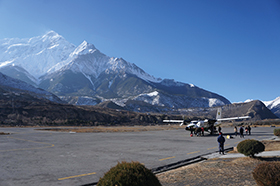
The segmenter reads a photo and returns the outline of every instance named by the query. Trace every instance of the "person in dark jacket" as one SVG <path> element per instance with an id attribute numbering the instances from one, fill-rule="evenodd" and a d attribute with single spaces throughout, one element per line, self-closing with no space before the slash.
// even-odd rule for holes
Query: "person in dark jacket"
<path id="1" fill-rule="evenodd" d="M 243 135 L 244 131 L 243 126 L 241 126 L 239 130 L 240 136 L 240 138 L 244 138 L 244 133 Z"/>
<path id="2" fill-rule="evenodd" d="M 221 129 L 222 130 L 220 126 L 218 128 L 218 132 L 221 133 Z"/>
<path id="3" fill-rule="evenodd" d="M 249 125 L 248 128 L 249 135 L 251 135 L 251 127 Z"/>
<path id="4" fill-rule="evenodd" d="M 219 146 L 219 154 L 222 154 L 220 153 L 224 154 L 224 147 L 225 139 L 222 134 L 223 133 L 219 133 L 219 135 L 217 139 Z"/>

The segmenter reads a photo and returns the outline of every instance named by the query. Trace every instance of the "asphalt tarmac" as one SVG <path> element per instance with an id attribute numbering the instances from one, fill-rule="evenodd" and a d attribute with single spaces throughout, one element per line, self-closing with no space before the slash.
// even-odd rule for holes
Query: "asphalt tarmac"
<path id="1" fill-rule="evenodd" d="M 119 162 L 126 161 L 137 161 L 144 164 L 148 169 L 153 169 L 178 162 L 195 157 L 217 152 L 218 148 L 217 139 L 217 135 L 212 136 L 208 135 L 201 137 L 190 137 L 190 132 L 183 129 L 175 130 L 135 132 L 119 133 L 72 133 L 33 130 L 36 128 L 0 128 L 0 132 L 11 133 L 10 135 L 0 135 L 0 186 L 13 186 L 17 185 L 24 186 L 30 186 L 34 185 L 47 186 L 57 185 L 68 186 L 74 186 L 85 185 L 91 183 L 96 183 L 108 170 Z M 261 128 L 252 128 L 252 134 L 243 138 L 233 136 L 233 128 L 223 128 L 222 131 L 225 135 L 230 134 L 234 138 L 226 139 L 225 148 L 231 148 L 236 146 L 241 141 L 245 139 L 252 139 L 261 140 L 271 138 L 273 134 L 274 127 L 267 127 Z"/>

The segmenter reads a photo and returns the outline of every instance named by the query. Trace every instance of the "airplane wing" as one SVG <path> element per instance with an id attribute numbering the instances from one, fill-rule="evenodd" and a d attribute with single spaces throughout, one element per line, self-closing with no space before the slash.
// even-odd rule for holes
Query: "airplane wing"
<path id="1" fill-rule="evenodd" d="M 247 119 L 252 117 L 250 116 L 244 116 L 236 117 L 226 118 L 222 118 L 221 113 L 222 115 L 222 108 L 221 107 L 217 109 L 216 121 L 219 121 L 217 122 L 222 121 L 234 120 L 241 119 Z"/>
<path id="2" fill-rule="evenodd" d="M 163 120 L 163 122 L 172 123 L 180 123 L 180 126 L 183 126 L 184 124 L 184 120 Z"/>
<path id="3" fill-rule="evenodd" d="M 224 121 L 231 120 L 244 119 L 251 118 L 251 116 L 242 116 L 240 117 L 225 118 L 218 118 L 217 121 Z"/>
<path id="4" fill-rule="evenodd" d="M 170 122 L 181 123 L 185 121 L 183 120 L 163 120 L 163 122 L 165 122 L 172 123 Z"/>

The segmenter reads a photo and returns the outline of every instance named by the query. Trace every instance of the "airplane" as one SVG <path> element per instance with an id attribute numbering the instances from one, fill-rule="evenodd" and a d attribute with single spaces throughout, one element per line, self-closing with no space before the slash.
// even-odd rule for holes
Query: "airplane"
<path id="1" fill-rule="evenodd" d="M 214 134 L 215 132 L 215 126 L 219 125 L 221 122 L 222 121 L 234 120 L 241 119 L 247 119 L 252 117 L 250 116 L 233 117 L 229 118 L 221 118 L 222 108 L 218 108 L 217 111 L 216 119 L 195 120 L 193 120 L 188 124 L 187 125 L 186 130 L 192 130 L 196 128 L 201 128 L 203 127 L 206 132 L 207 130 L 210 134 Z M 163 120 L 163 122 L 167 122 L 169 123 L 173 122 L 176 123 L 180 123 L 180 126 L 185 125 L 187 122 L 184 120 Z"/>

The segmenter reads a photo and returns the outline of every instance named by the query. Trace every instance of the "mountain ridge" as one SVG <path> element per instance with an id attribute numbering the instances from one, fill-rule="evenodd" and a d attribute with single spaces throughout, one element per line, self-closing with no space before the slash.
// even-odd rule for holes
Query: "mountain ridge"
<path id="1" fill-rule="evenodd" d="M 33 77 L 37 78 L 43 74 L 47 72 L 48 69 L 54 65 L 59 61 L 65 60 L 69 55 L 76 47 L 63 38 L 62 36 L 53 31 L 48 31 L 44 36 L 38 36 L 30 38 L 18 39 L 8 39 L 0 40 L 0 50 L 2 54 L 0 56 L 0 60 L 1 64 L 0 67 L 5 66 L 11 64 L 15 66 L 19 66 L 23 68 L 30 73 Z M 40 63 L 37 62 L 40 61 Z"/>
<path id="2" fill-rule="evenodd" d="M 94 45 L 84 41 L 77 47 L 67 41 L 61 36 L 53 31 L 51 31 L 46 34 L 28 39 L 6 40 L 0 44 L 0 72 L 5 73 L 5 68 L 9 68 L 10 74 L 15 78 L 20 73 L 18 69 L 22 69 L 20 76 L 26 75 L 24 79 L 28 79 L 39 87 L 55 94 L 63 99 L 65 97 L 73 103 L 69 97 L 82 96 L 90 98 L 94 100 L 105 101 L 112 101 L 116 103 L 124 104 L 129 100 L 135 100 L 140 101 L 140 97 L 152 95 L 153 92 L 158 91 L 161 98 L 155 98 L 152 96 L 148 99 L 142 100 L 150 105 L 180 108 L 184 107 L 205 107 L 222 105 L 231 103 L 226 98 L 193 85 L 172 80 L 157 78 L 147 73 L 136 65 L 126 61 L 122 58 L 110 57 L 99 51 Z M 168 104 L 165 99 L 171 100 Z M 39 80 L 34 83 L 34 79 Z M 92 104 L 98 104 L 93 101 Z M 80 101 L 79 104 L 84 105 Z M 174 103 L 171 103 L 173 98 Z"/>
<path id="3" fill-rule="evenodd" d="M 37 99 L 45 99 L 53 102 L 60 103 L 64 103 L 64 102 L 60 100 L 57 96 L 42 89 L 39 89 L 27 83 L 17 79 L 12 78 L 1 73 L 0 74 L 0 83 L 1 93 L 4 95 L 6 95 L 6 93 L 18 95 L 24 94 L 29 95 Z"/>
<path id="4" fill-rule="evenodd" d="M 271 101 L 263 101 L 263 102 L 274 114 L 280 118 L 280 97 L 277 97 L 277 98 Z"/>

